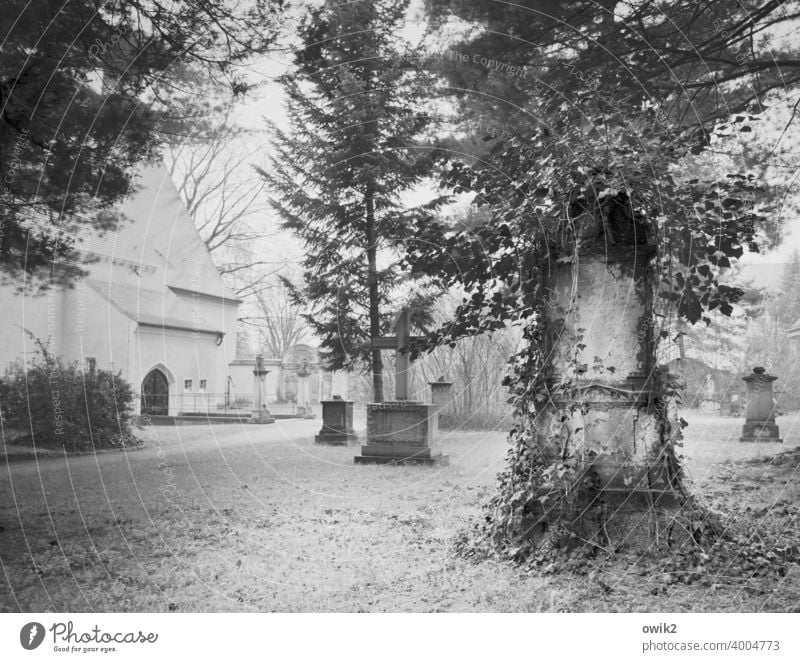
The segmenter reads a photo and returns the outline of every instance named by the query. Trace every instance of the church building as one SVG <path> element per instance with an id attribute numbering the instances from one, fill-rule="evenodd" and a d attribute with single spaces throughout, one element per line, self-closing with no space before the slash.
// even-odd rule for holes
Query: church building
<path id="1" fill-rule="evenodd" d="M 52 289 L 43 294 L 17 293 L 12 285 L 0 286 L 0 371 L 17 359 L 31 358 L 38 348 L 31 334 L 63 361 L 119 371 L 138 393 L 136 400 L 137 413 L 168 415 L 214 407 L 223 402 L 228 390 L 228 365 L 235 359 L 237 312 L 241 302 L 223 282 L 174 185 L 163 165 L 144 166 L 135 179 L 133 192 L 118 206 L 124 217 L 115 229 L 101 234 L 89 228 L 82 229 L 76 246 L 85 258 L 86 276 L 65 289 Z"/>

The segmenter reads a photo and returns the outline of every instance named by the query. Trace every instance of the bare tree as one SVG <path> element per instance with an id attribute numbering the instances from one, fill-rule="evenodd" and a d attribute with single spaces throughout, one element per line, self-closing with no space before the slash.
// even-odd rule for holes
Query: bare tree
<path id="1" fill-rule="evenodd" d="M 252 317 L 244 317 L 241 321 L 256 328 L 258 333 L 259 341 L 258 345 L 272 358 L 282 358 L 289 348 L 307 338 L 308 329 L 302 315 L 302 310 L 292 302 L 289 289 L 281 278 L 272 278 L 268 286 L 254 293 L 254 311 Z M 283 276 L 287 278 L 285 270 Z"/>
<path id="2" fill-rule="evenodd" d="M 254 294 L 265 287 L 268 277 L 276 271 L 278 262 L 270 260 L 260 259 L 254 247 L 263 239 L 275 235 L 276 231 L 265 223 L 270 210 L 264 195 L 265 185 L 261 177 L 256 177 L 251 165 L 258 160 L 259 147 L 253 147 L 253 132 L 239 128 L 231 122 L 231 109 L 227 108 L 219 121 L 219 129 L 203 136 L 200 140 L 190 138 L 169 144 L 165 150 L 167 168 L 182 197 L 185 205 L 223 278 L 241 298 Z"/>
<path id="3" fill-rule="evenodd" d="M 453 347 L 443 346 L 424 356 L 412 365 L 412 387 L 418 394 L 427 392 L 428 383 L 443 377 L 452 383 L 451 399 L 446 411 L 460 425 L 470 428 L 491 427 L 508 424 L 511 411 L 508 401 L 509 393 L 502 383 L 509 370 L 508 360 L 515 351 L 520 340 L 518 329 L 508 328 L 489 334 L 464 338 L 456 342 Z"/>

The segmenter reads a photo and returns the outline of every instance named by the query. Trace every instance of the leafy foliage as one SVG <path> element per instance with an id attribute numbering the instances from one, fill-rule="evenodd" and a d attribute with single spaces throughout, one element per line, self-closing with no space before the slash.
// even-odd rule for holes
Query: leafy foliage
<path id="1" fill-rule="evenodd" d="M 588 93 L 606 98 L 605 104 L 633 115 L 643 102 L 658 107 L 662 119 L 699 150 L 707 145 L 717 122 L 725 122 L 737 114 L 761 111 L 771 90 L 792 89 L 800 80 L 800 62 L 796 40 L 782 38 L 782 31 L 790 32 L 800 12 L 798 2 L 746 0 L 681 0 L 666 3 L 655 0 L 631 0 L 627 2 L 528 0 L 506 4 L 492 0 L 425 0 L 433 26 L 446 25 L 452 16 L 483 29 L 472 30 L 451 50 L 468 55 L 513 65 L 523 71 L 525 75 L 508 75 L 503 68 L 487 66 L 464 66 L 454 58 L 438 58 L 437 67 L 456 88 L 486 91 L 493 115 L 501 125 L 515 126 L 532 97 L 547 96 L 545 123 L 563 106 Z M 480 97 L 471 96 L 469 105 L 480 104 Z"/>
<path id="2" fill-rule="evenodd" d="M 469 141 L 454 139 L 441 185 L 474 195 L 474 202 L 490 220 L 463 229 L 439 220 L 417 225 L 421 248 L 406 253 L 407 266 L 416 274 L 428 274 L 443 289 L 459 288 L 466 294 L 454 317 L 416 347 L 416 351 L 499 328 L 508 321 L 521 325 L 528 345 L 517 355 L 508 381 L 516 416 L 507 466 L 498 478 L 498 491 L 489 504 L 477 549 L 497 551 L 509 558 L 527 557 L 534 551 L 526 537 L 532 522 L 549 523 L 551 543 L 575 541 L 574 505 L 577 494 L 594 480 L 585 460 L 571 453 L 568 430 L 542 430 L 540 419 L 558 422 L 550 402 L 556 388 L 568 400 L 575 386 L 569 379 L 554 386 L 546 383 L 554 342 L 562 332 L 558 321 L 546 313 L 552 270 L 558 263 L 573 262 L 583 251 L 606 252 L 625 246 L 654 246 L 658 280 L 655 303 L 644 318 L 675 315 L 689 322 L 708 321 L 713 310 L 728 316 L 745 292 L 724 282 L 723 275 L 746 250 L 756 251 L 758 234 L 768 215 L 757 178 L 735 164 L 729 171 L 697 174 L 685 163 L 713 140 L 714 132 L 747 131 L 754 118 L 720 109 L 704 80 L 692 95 L 692 118 L 686 118 L 685 77 L 696 76 L 697 59 L 683 63 L 667 35 L 694 15 L 690 32 L 711 20 L 692 5 L 639 2 L 629 4 L 528 2 L 513 4 L 429 2 L 435 19 L 445 18 L 437 9 L 445 6 L 461 17 L 476 20 L 482 28 L 453 50 L 495 59 L 479 73 L 450 58 L 433 59 L 435 69 L 447 77 L 457 91 L 462 130 L 480 142 L 469 158 L 462 156 Z M 677 385 L 662 378 L 653 384 L 649 401 L 661 427 L 657 455 L 676 490 L 685 494 L 678 450 L 681 426 L 666 415 L 677 395 Z M 510 63 L 532 75 L 513 76 L 503 74 L 498 63 Z M 733 96 L 743 110 L 753 97 L 737 88 Z M 732 9 L 726 20 L 740 21 L 747 8 Z M 648 50 L 632 46 L 647 36 Z M 588 457 L 601 452 L 600 448 L 583 448 Z M 733 3 L 716 3 L 716 10 Z"/>
<path id="3" fill-rule="evenodd" d="M 57 358 L 48 353 L 46 347 L 39 343 L 40 352 L 31 361 L 12 364 L 0 382 L 0 408 L 6 429 L 15 430 L 35 446 L 70 451 L 120 447 L 138 444 L 130 429 L 134 395 L 133 388 L 116 372 L 93 368 L 82 370 L 76 363 L 65 365 Z"/>

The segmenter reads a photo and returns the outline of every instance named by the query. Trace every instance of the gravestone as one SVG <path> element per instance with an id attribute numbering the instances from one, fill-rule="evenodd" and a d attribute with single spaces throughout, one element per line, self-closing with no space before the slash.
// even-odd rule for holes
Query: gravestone
<path id="1" fill-rule="evenodd" d="M 716 393 L 716 386 L 713 374 L 707 374 L 704 379 L 704 384 L 701 396 L 700 409 L 705 413 L 712 414 L 720 411 L 720 403 L 717 398 Z"/>
<path id="2" fill-rule="evenodd" d="M 371 346 L 375 349 L 395 349 L 396 359 L 395 392 L 397 400 L 380 403 L 367 404 L 367 437 L 365 445 L 361 445 L 361 454 L 355 457 L 356 464 L 393 464 L 416 463 L 431 465 L 447 464 L 450 457 L 443 455 L 440 448 L 435 447 L 438 431 L 438 412 L 437 405 L 408 400 L 408 382 L 409 358 L 403 351 L 413 339 L 409 334 L 408 312 L 404 310 L 398 315 L 395 325 L 395 336 L 373 339 Z"/>
<path id="3" fill-rule="evenodd" d="M 339 396 L 334 396 L 331 400 L 322 400 L 322 412 L 323 424 L 319 434 L 315 436 L 315 443 L 329 445 L 346 445 L 351 442 L 356 442 L 358 438 L 354 431 L 353 422 L 353 401 L 344 400 Z"/>
<path id="4" fill-rule="evenodd" d="M 773 395 L 773 382 L 778 378 L 767 373 L 763 367 L 754 367 L 751 374 L 742 378 L 746 385 L 746 418 L 740 439 L 743 442 L 772 442 L 781 443 L 778 426 L 775 422 L 775 405 Z"/>
<path id="5" fill-rule="evenodd" d="M 667 400 L 663 399 L 665 372 L 656 368 L 653 303 L 659 278 L 650 264 L 656 250 L 649 244 L 615 245 L 599 242 L 596 246 L 583 247 L 577 256 L 555 261 L 551 267 L 550 291 L 545 312 L 550 330 L 550 366 L 546 375 L 547 392 L 537 407 L 536 451 L 547 462 L 558 462 L 560 458 L 577 458 L 586 477 L 573 502 L 574 512 L 555 514 L 551 517 L 565 516 L 590 539 L 603 546 L 621 545 L 648 550 L 653 540 L 669 540 L 673 513 L 677 512 L 681 497 L 666 441 L 666 421 L 673 415 Z M 533 505 L 524 525 L 532 539 L 544 534 L 548 526 L 548 514 Z"/>
<path id="6" fill-rule="evenodd" d="M 265 381 L 266 375 L 271 371 L 264 369 L 264 360 L 261 354 L 256 357 L 256 366 L 253 371 L 254 379 L 253 409 L 251 415 L 251 422 L 255 423 L 266 424 L 275 422 L 267 406 L 266 399 L 266 390 Z"/>

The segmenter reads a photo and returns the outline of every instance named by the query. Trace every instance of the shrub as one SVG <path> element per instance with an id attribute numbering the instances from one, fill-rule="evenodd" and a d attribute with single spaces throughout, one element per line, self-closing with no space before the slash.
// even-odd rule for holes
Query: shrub
<path id="1" fill-rule="evenodd" d="M 0 383 L 0 411 L 6 428 L 19 433 L 19 439 L 40 447 L 64 449 L 68 451 L 123 447 L 139 443 L 129 429 L 133 412 L 133 388 L 117 373 L 91 368 L 83 371 L 76 362 L 65 366 L 39 343 L 39 352 L 32 361 L 25 363 L 19 361 L 9 367 Z"/>

